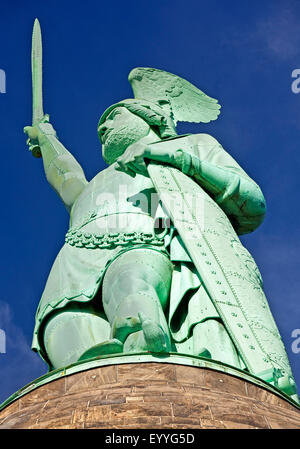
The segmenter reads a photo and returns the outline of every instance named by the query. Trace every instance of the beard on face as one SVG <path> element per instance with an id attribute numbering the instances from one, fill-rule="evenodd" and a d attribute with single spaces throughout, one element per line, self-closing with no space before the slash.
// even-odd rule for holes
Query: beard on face
<path id="1" fill-rule="evenodd" d="M 111 130 L 106 139 L 102 147 L 102 152 L 103 158 L 107 164 L 112 164 L 120 156 L 124 153 L 127 147 L 144 137 L 149 133 L 150 129 L 149 125 L 142 119 L 136 120 L 133 119 L 134 123 L 130 125 L 125 125 L 116 129 Z"/>

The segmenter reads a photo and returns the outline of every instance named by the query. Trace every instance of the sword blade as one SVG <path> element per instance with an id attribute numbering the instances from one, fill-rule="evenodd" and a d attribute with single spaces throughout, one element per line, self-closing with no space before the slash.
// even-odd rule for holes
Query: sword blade
<path id="1" fill-rule="evenodd" d="M 42 119 L 44 115 L 43 108 L 42 85 L 42 45 L 41 30 L 40 25 L 38 19 L 35 19 L 33 30 L 32 39 L 32 51 L 31 55 L 32 73 L 32 83 L 33 105 L 33 117 L 32 122 L 34 126 L 37 123 Z"/>

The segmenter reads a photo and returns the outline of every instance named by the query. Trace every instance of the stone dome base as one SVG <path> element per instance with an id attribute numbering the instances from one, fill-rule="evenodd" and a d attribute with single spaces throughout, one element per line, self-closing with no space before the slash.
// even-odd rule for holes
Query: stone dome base
<path id="1" fill-rule="evenodd" d="M 28 388 L 0 411 L 0 428 L 13 429 L 83 429 L 93 428 L 170 429 L 198 428 L 211 429 L 269 428 L 274 429 L 300 428 L 300 412 L 298 408 L 275 392 L 234 375 L 208 368 L 156 361 L 152 362 L 111 364 L 86 369 L 83 364 L 80 371 L 67 375 L 65 371 L 57 374 L 55 379 L 51 381 L 51 373 L 48 381 L 41 385 Z"/>

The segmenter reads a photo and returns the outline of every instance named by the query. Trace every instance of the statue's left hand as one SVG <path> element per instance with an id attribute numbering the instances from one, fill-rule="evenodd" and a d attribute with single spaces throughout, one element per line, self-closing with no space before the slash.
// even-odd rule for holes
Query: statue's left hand
<path id="1" fill-rule="evenodd" d="M 119 157 L 116 161 L 118 166 L 117 165 L 117 170 L 123 171 L 134 177 L 137 173 L 148 177 L 147 166 L 145 160 L 150 155 L 150 151 L 149 146 L 141 143 L 134 143 L 127 148 L 123 155 Z"/>

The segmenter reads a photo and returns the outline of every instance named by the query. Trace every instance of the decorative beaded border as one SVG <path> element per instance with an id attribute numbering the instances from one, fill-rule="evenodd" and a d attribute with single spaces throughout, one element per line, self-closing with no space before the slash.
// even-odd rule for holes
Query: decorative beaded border
<path id="1" fill-rule="evenodd" d="M 143 243 L 160 246 L 164 245 L 164 241 L 163 236 L 158 237 L 158 236 L 152 233 L 136 232 L 126 232 L 110 233 L 99 235 L 91 233 L 85 233 L 75 229 L 70 229 L 67 233 L 65 238 L 65 242 L 72 246 L 91 249 L 104 248 L 110 248 L 116 246 L 126 246 L 132 244 L 141 244 Z"/>

